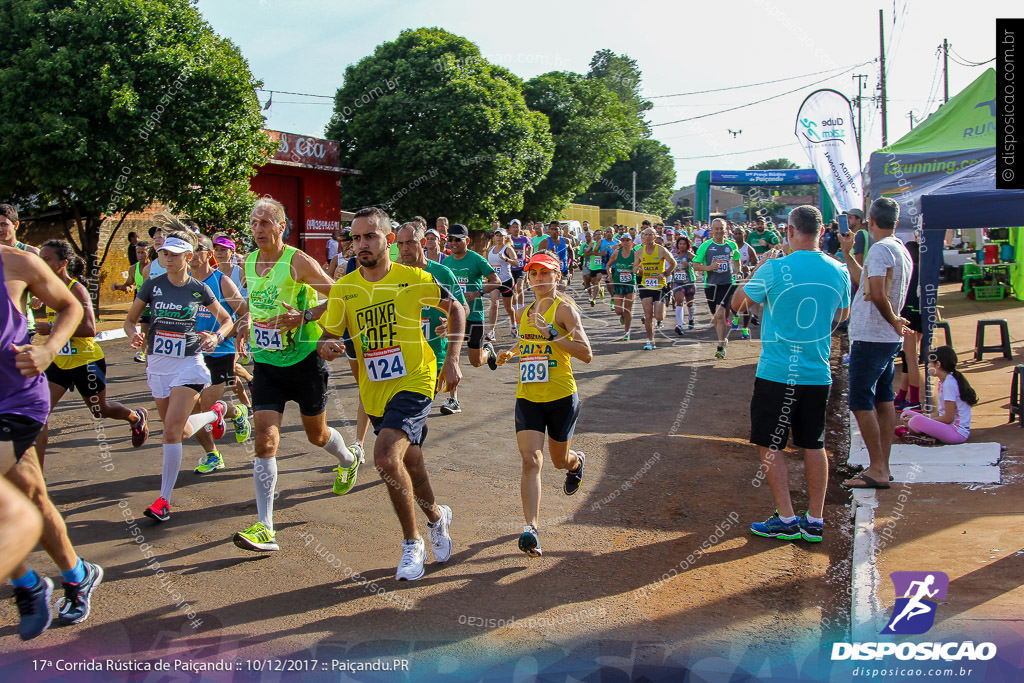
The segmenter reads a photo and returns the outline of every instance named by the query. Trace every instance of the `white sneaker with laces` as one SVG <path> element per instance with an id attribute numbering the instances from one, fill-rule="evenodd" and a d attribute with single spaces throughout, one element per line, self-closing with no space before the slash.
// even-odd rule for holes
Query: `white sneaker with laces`
<path id="1" fill-rule="evenodd" d="M 449 531 L 452 520 L 452 512 L 449 506 L 443 505 L 437 505 L 440 513 L 440 518 L 433 527 L 428 526 L 428 533 L 432 547 L 433 554 L 435 562 L 446 562 L 452 554 L 453 544 Z"/>
<path id="2" fill-rule="evenodd" d="M 425 547 L 423 540 L 403 540 L 403 555 L 396 572 L 396 580 L 402 580 L 411 581 L 416 580 L 422 577 L 424 573 Z"/>

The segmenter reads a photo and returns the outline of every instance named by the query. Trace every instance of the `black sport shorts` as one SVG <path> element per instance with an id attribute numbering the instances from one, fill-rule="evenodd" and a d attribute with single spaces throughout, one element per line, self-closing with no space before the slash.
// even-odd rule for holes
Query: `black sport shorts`
<path id="1" fill-rule="evenodd" d="M 499 291 L 502 298 L 510 298 L 513 296 L 514 288 L 514 279 L 510 279 L 500 283 Z"/>
<path id="2" fill-rule="evenodd" d="M 383 416 L 376 416 L 367 414 L 376 435 L 384 428 L 391 428 L 403 431 L 408 437 L 412 446 L 422 446 L 426 438 L 428 431 L 426 420 L 432 407 L 433 399 L 415 392 L 401 391 L 395 394 L 385 407 Z"/>
<path id="3" fill-rule="evenodd" d="M 711 315 L 715 314 L 717 307 L 721 306 L 728 309 L 736 289 L 736 284 L 722 284 L 716 285 L 706 285 L 704 289 Z"/>
<path id="4" fill-rule="evenodd" d="M 515 411 L 515 432 L 530 430 L 548 434 L 549 438 L 557 442 L 568 442 L 572 437 L 580 413 L 581 403 L 576 392 L 571 395 L 548 402 L 535 402 L 520 398 L 516 398 Z"/>
<path id="5" fill-rule="evenodd" d="M 750 405 L 751 425 L 750 442 L 759 446 L 780 450 L 785 449 L 791 430 L 794 445 L 801 449 L 823 449 L 826 420 L 826 415 L 830 385 L 790 385 L 755 377 L 754 390 Z"/>
<path id="6" fill-rule="evenodd" d="M 61 369 L 52 363 L 45 371 L 47 381 L 62 387 L 67 391 L 77 390 L 83 398 L 89 398 L 103 392 L 106 386 L 105 372 L 106 367 L 104 358 L 72 369 Z"/>
<path id="7" fill-rule="evenodd" d="M 471 349 L 479 349 L 483 347 L 484 325 L 482 321 L 466 321 L 467 347 Z"/>
<path id="8" fill-rule="evenodd" d="M 43 428 L 44 424 L 26 416 L 6 413 L 8 414 L 0 414 L 0 441 L 9 441 L 13 443 L 15 459 L 19 461 L 27 450 L 34 445 L 37 437 Z"/>
<path id="9" fill-rule="evenodd" d="M 328 395 L 329 372 L 326 363 L 314 350 L 304 359 L 292 365 L 281 367 L 254 361 L 252 392 L 253 411 L 268 410 L 283 413 L 285 405 L 288 401 L 296 401 L 303 416 L 317 416 L 325 412 Z"/>
<path id="10" fill-rule="evenodd" d="M 235 354 L 227 354 L 220 356 L 205 356 L 204 359 L 211 376 L 211 385 L 225 384 L 229 387 L 234 386 L 234 366 Z"/>
<path id="11" fill-rule="evenodd" d="M 652 299 L 656 301 L 661 300 L 662 296 L 662 289 L 653 289 L 639 288 L 639 297 L 641 301 L 646 298 Z"/>

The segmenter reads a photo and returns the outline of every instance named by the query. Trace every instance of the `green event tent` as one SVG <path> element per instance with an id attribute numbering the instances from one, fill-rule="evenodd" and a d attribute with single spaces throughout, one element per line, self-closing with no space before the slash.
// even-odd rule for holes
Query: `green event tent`
<path id="1" fill-rule="evenodd" d="M 868 166 L 869 197 L 873 200 L 884 195 L 899 199 L 899 195 L 936 181 L 982 160 L 994 156 L 996 139 L 995 96 L 995 70 L 990 68 L 900 140 L 871 154 Z"/>

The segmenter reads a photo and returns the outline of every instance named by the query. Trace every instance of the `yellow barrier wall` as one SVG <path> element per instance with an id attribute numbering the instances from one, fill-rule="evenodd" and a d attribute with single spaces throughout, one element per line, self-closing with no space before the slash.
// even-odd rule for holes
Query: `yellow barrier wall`
<path id="1" fill-rule="evenodd" d="M 605 227 L 615 224 L 619 224 L 639 228 L 643 220 L 649 220 L 652 224 L 663 221 L 661 217 L 656 215 L 620 209 L 600 209 L 601 225 Z"/>
<path id="2" fill-rule="evenodd" d="M 619 209 L 602 209 L 597 206 L 589 205 L 571 204 L 562 212 L 561 219 L 568 220 L 589 221 L 592 227 L 597 226 L 606 227 L 616 224 L 620 224 L 639 228 L 643 220 L 650 220 L 652 224 L 663 221 L 661 217 L 656 215 Z"/>

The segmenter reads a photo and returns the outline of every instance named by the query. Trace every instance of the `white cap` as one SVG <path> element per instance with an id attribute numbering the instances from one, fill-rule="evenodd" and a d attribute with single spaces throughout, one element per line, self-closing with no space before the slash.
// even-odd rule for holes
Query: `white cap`
<path id="1" fill-rule="evenodd" d="M 191 244 L 179 238 L 171 237 L 166 239 L 158 250 L 159 251 L 166 251 L 172 253 L 193 253 L 194 249 Z"/>

